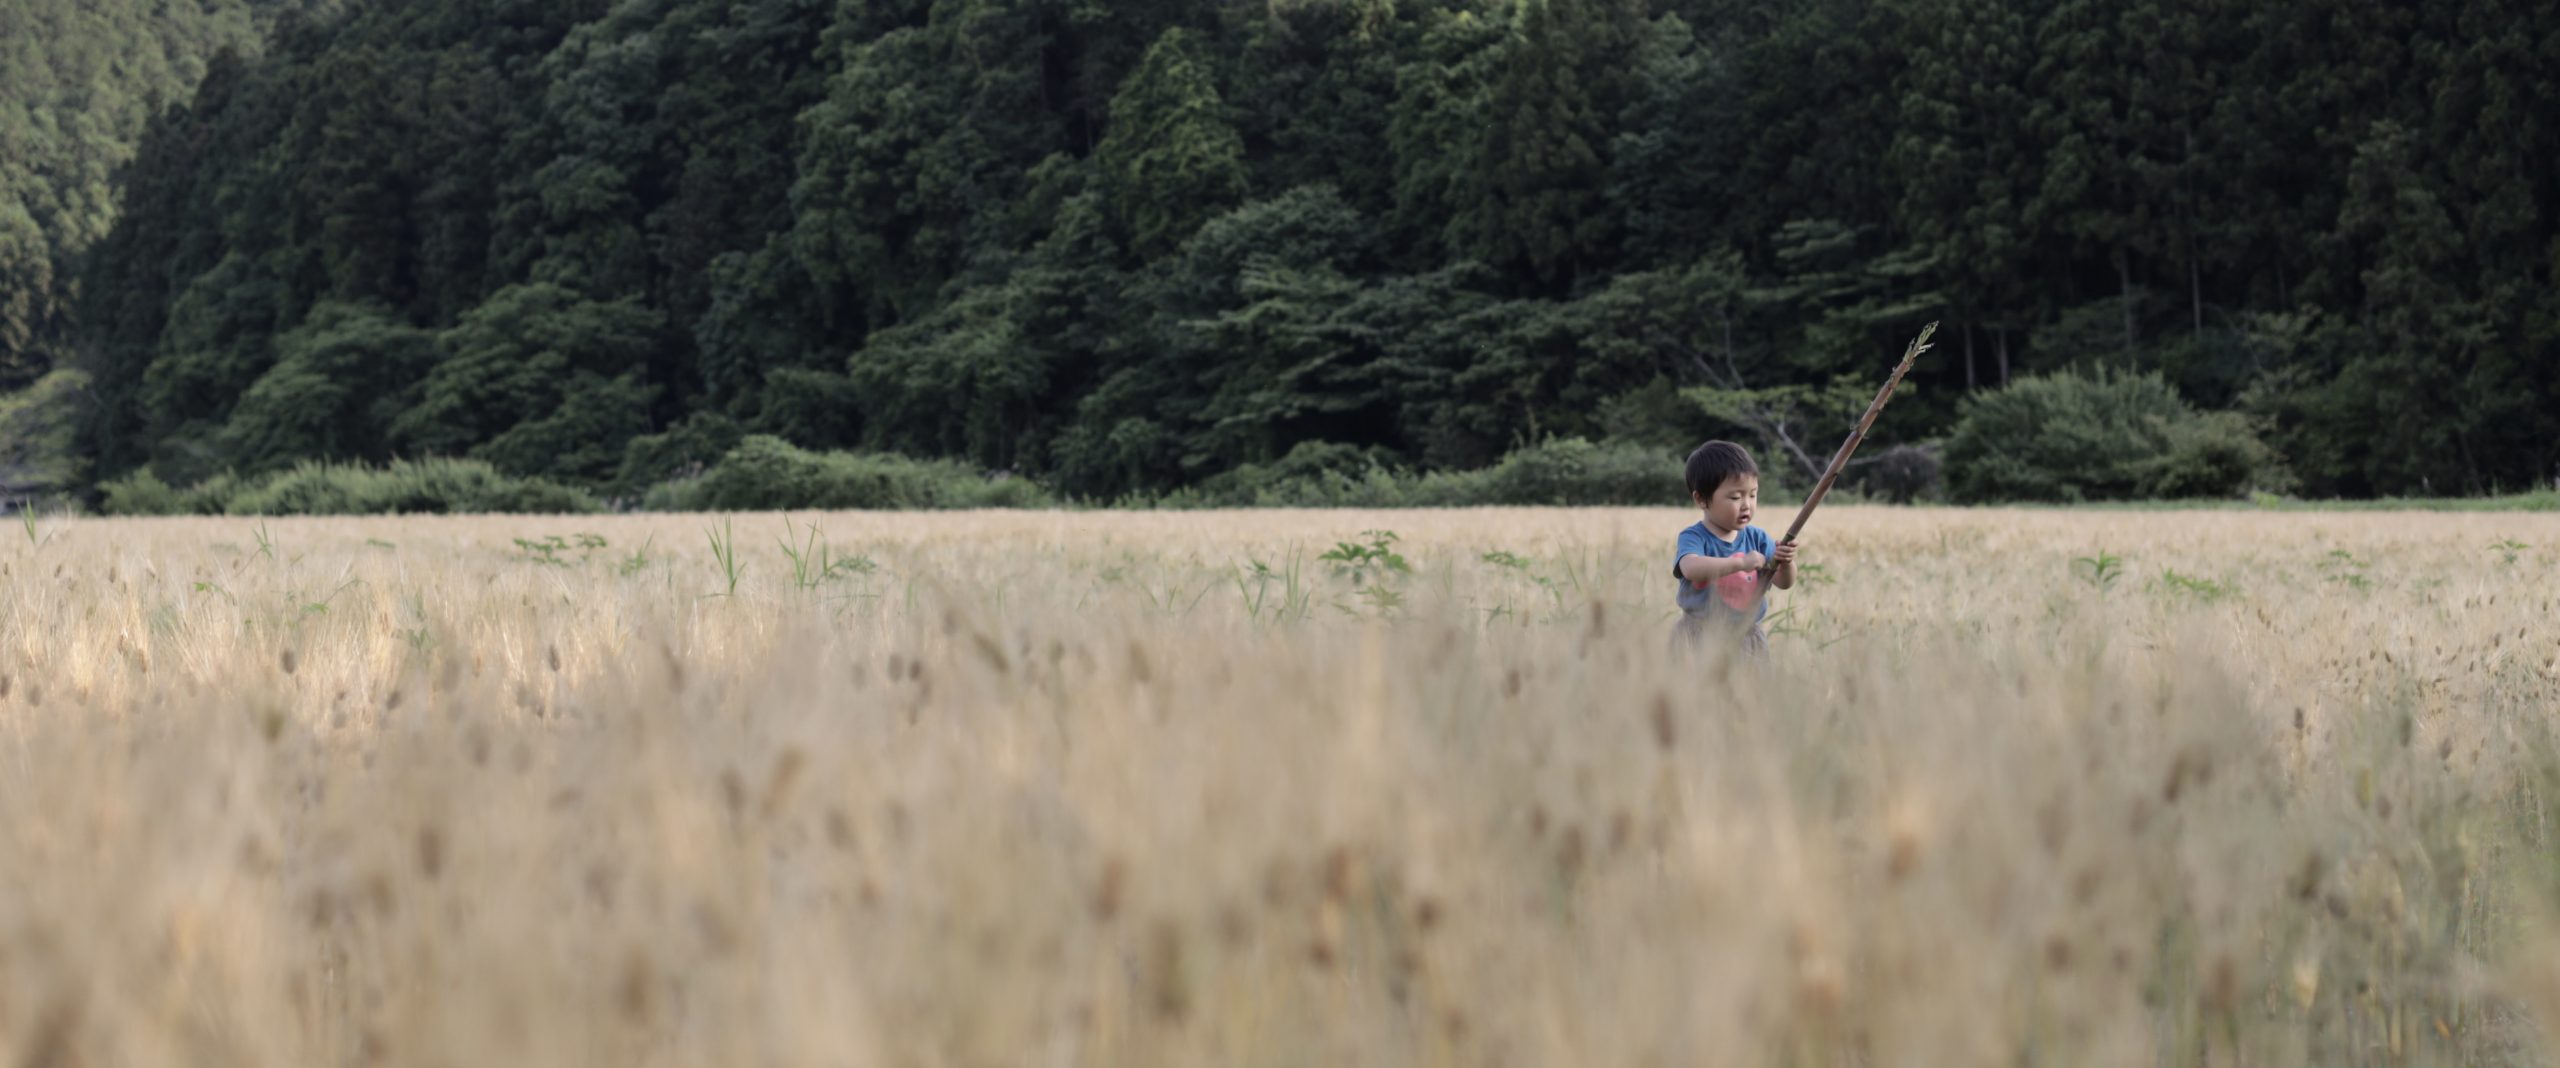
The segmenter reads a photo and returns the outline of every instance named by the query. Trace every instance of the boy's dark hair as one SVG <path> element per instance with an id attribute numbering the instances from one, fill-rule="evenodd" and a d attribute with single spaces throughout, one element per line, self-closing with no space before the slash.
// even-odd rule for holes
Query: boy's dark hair
<path id="1" fill-rule="evenodd" d="M 1687 459 L 1685 469 L 1685 484 L 1695 495 L 1710 495 L 1728 479 L 1740 475 L 1759 476 L 1759 469 L 1749 453 L 1739 445 L 1728 441 L 1714 440 L 1705 443 L 1692 452 Z"/>

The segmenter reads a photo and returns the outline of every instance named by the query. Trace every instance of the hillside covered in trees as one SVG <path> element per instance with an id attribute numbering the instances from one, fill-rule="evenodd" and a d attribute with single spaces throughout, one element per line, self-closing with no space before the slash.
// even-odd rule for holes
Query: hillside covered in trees
<path id="1" fill-rule="evenodd" d="M 72 442 L 81 383 L 70 370 L 72 311 L 81 256 L 116 218 L 116 170 L 130 158 L 136 140 L 154 115 L 189 98 L 213 54 L 256 50 L 263 31 L 278 18 L 330 9 L 334 4 L 299 0 L 212 0 L 175 4 L 151 0 L 0 0 L 0 486 L 61 482 L 77 475 Z M 38 382 L 53 369 L 66 373 Z"/>
<path id="2" fill-rule="evenodd" d="M 1819 457 L 1917 326 L 1941 319 L 1940 344 L 1879 440 L 1950 439 L 1950 462 L 2002 453 L 1998 415 L 2146 404 L 2091 416 L 2319 496 L 2481 492 L 2550 483 L 2560 458 L 2560 115 L 2560 26 L 2518 0 L 2254 5 L 2202 0 L 1290 0 L 1246 4 L 1132 0 L 384 0 L 278 22 L 261 49 L 216 54 L 194 92 L 151 118 L 109 210 L 90 200 L 27 223 L 0 210 L 0 309 L 13 384 L 57 366 L 86 372 L 75 446 L 93 483 L 145 469 L 174 486 L 306 462 L 469 456 L 516 474 L 632 497 L 765 434 L 804 449 L 885 452 L 1016 473 L 1077 499 L 1152 495 L 1248 471 L 1467 471 L 1539 442 L 1577 438 L 1663 453 L 1712 433 L 1750 438 L 1784 479 Z M 82 264 L 62 344 L 28 344 L 64 292 L 10 247 Z M 2009 381 L 2068 371 L 2083 389 L 1978 412 Z M 2182 482 L 2137 463 L 2123 491 L 2233 490 L 2229 476 Z M 95 196 L 95 160 L 72 176 L 26 167 L 46 196 Z M 1950 469 L 1952 487 L 2031 495 L 2044 482 Z M 114 221 L 93 244 L 53 217 Z"/>
<path id="3" fill-rule="evenodd" d="M 152 0 L 0 0 L 0 389 L 20 388 L 61 356 L 62 330 L 78 255 L 105 232 L 115 215 L 113 172 L 131 156 L 133 142 L 153 115 L 190 97 L 211 56 L 224 50 L 255 52 L 262 29 L 284 14 L 321 8 L 292 0 L 212 0 L 175 4 Z"/>

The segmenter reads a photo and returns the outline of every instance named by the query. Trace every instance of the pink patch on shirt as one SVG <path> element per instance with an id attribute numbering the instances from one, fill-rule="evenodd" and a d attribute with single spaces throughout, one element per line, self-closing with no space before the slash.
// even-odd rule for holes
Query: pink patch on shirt
<path id="1" fill-rule="evenodd" d="M 1732 574 L 1716 580 L 1717 593 L 1726 604 L 1737 611 L 1745 611 L 1754 606 L 1760 597 L 1757 571 L 1744 571 Z"/>

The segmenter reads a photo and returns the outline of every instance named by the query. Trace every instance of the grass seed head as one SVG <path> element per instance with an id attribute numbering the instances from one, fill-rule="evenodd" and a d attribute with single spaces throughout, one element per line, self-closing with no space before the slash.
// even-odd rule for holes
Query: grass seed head
<path id="1" fill-rule="evenodd" d="M 1171 920 L 1159 920 L 1153 926 L 1149 940 L 1147 972 L 1152 990 L 1152 1006 L 1158 1020 L 1170 1025 L 1180 1025 L 1188 1015 L 1191 1007 L 1190 978 L 1186 970 L 1184 942 L 1180 928 Z"/>
<path id="2" fill-rule="evenodd" d="M 1436 930 L 1443 918 L 1443 907 L 1438 899 L 1427 895 L 1417 898 L 1413 908 L 1413 922 L 1417 932 L 1427 935 Z"/>
<path id="3" fill-rule="evenodd" d="M 655 965 L 646 949 L 634 949 L 626 959 L 616 985 L 616 1004 L 625 1022 L 635 1025 L 645 1025 L 654 1018 L 656 1001 L 655 993 L 658 982 Z"/>
<path id="4" fill-rule="evenodd" d="M 971 635 L 975 649 L 980 656 L 997 675 L 1002 676 L 1010 674 L 1010 659 L 999 644 L 989 636 L 973 629 Z"/>
<path id="5" fill-rule="evenodd" d="M 440 877 L 445 868 L 445 842 L 442 828 L 431 823 L 420 827 L 416 837 L 415 851 L 419 873 L 425 880 L 434 881 Z"/>
<path id="6" fill-rule="evenodd" d="M 1327 899 L 1337 904 L 1347 901 L 1352 892 L 1356 868 L 1356 858 L 1348 846 L 1337 845 L 1326 853 L 1321 870 L 1321 882 Z"/>
<path id="7" fill-rule="evenodd" d="M 807 760 L 805 752 L 797 746 L 789 746 L 777 755 L 768 776 L 759 810 L 760 817 L 769 821 L 778 814 L 805 767 Z"/>
<path id="8" fill-rule="evenodd" d="M 1789 955 L 1795 971 L 1794 1001 L 1797 1013 L 1811 1023 L 1826 1024 L 1835 1017 L 1841 1007 L 1845 982 L 1839 963 L 1830 952 L 1820 927 L 1808 919 L 1799 918 L 1789 929 L 1788 942 Z"/>
<path id="9" fill-rule="evenodd" d="M 1128 865 L 1124 857 L 1114 856 L 1107 859 L 1096 882 L 1090 905 L 1090 913 L 1097 922 L 1107 924 L 1113 921 L 1121 912 L 1128 879 Z"/>
<path id="10" fill-rule="evenodd" d="M 677 655 L 671 645 L 661 642 L 659 649 L 666 673 L 668 691 L 672 694 L 680 695 L 684 692 L 686 684 L 686 674 L 683 662 Z"/>
<path id="11" fill-rule="evenodd" d="M 1909 877 L 1917 868 L 1922 858 L 1925 830 L 1919 814 L 1910 805 L 1899 805 L 1887 813 L 1885 824 L 1886 856 L 1886 874 L 1890 881 L 1899 882 Z"/>
<path id="12" fill-rule="evenodd" d="M 743 818 L 746 800 L 743 779 L 734 767 L 723 768 L 718 777 L 718 786 L 724 807 L 733 823 Z"/>

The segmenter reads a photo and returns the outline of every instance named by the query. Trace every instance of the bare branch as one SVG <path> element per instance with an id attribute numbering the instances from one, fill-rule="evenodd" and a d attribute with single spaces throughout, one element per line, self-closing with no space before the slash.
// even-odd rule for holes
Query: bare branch
<path id="1" fill-rule="evenodd" d="M 1764 420 L 1763 433 L 1774 440 L 1795 459 L 1809 477 L 1818 477 L 1823 469 L 1809 454 L 1788 430 L 1783 419 Z"/>

